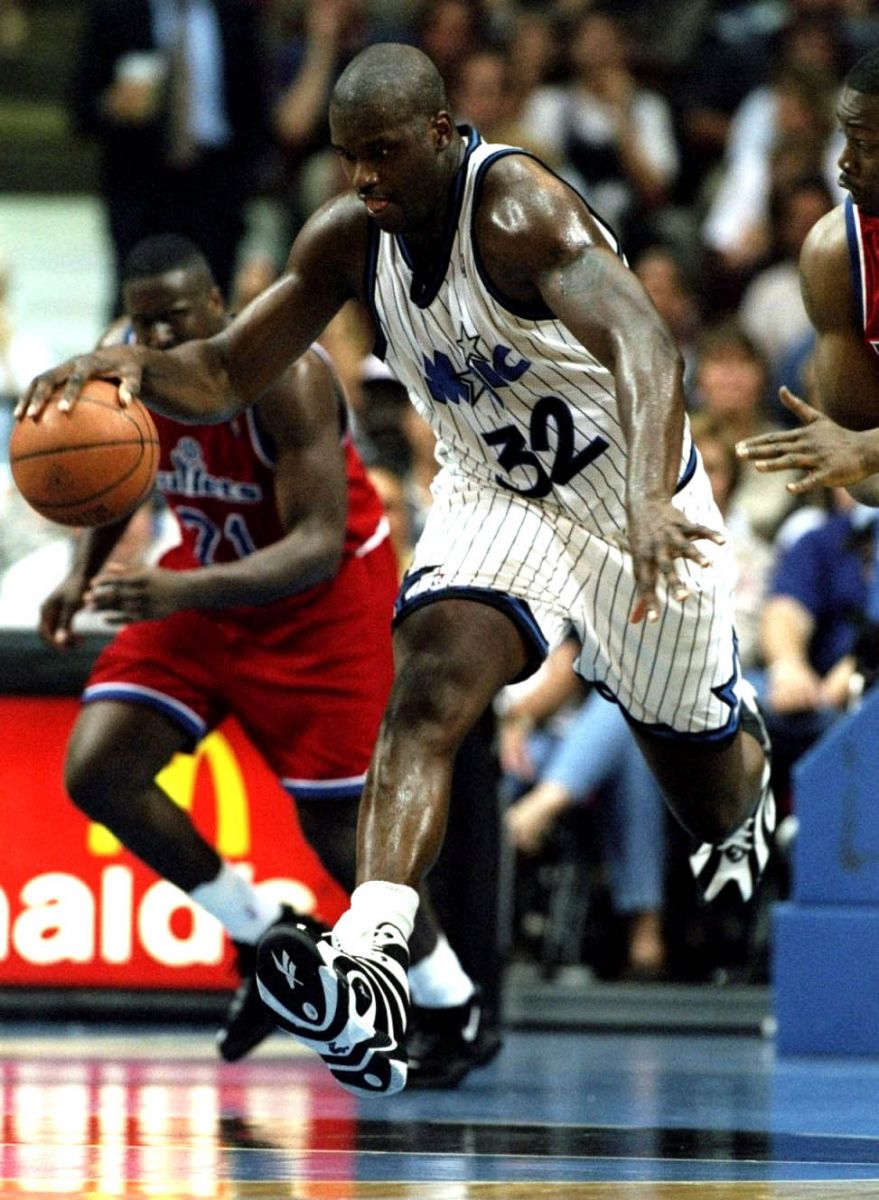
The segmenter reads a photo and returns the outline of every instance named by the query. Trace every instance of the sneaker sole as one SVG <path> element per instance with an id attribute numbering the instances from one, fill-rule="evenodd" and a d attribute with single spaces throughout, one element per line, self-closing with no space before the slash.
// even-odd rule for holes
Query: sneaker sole
<path id="1" fill-rule="evenodd" d="M 274 1016 L 277 1025 L 320 1056 L 336 1080 L 347 1090 L 357 1095 L 392 1095 L 406 1086 L 408 1063 L 388 1035 L 378 1030 L 364 1037 L 360 1028 L 352 1045 L 350 1025 L 351 990 L 348 979 L 342 971 L 326 963 L 317 944 L 308 934 L 294 927 L 279 927 L 270 931 L 261 941 L 257 958 L 257 985 L 260 997 Z M 356 970 L 357 962 L 340 956 Z"/>

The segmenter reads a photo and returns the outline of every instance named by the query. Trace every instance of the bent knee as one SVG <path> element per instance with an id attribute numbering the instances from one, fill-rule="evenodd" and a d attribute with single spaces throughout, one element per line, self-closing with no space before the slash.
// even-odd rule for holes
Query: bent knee
<path id="1" fill-rule="evenodd" d="M 398 673 L 386 711 L 383 731 L 389 736 L 406 736 L 433 743 L 457 744 L 475 722 L 490 699 L 473 687 L 468 673 L 457 670 L 452 663 L 431 659 L 417 663 L 411 661 Z"/>
<path id="2" fill-rule="evenodd" d="M 64 768 L 64 781 L 66 790 L 72 802 L 88 816 L 103 823 L 120 804 L 124 804 L 129 797 L 143 791 L 152 781 L 157 771 L 137 753 L 137 748 L 126 751 L 118 746 L 106 744 L 99 739 L 78 736 L 76 729 L 68 746 Z"/>

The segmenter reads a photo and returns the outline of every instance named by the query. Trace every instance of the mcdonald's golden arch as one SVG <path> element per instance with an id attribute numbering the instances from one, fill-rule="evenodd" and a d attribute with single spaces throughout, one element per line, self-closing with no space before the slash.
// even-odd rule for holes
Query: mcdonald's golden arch
<path id="1" fill-rule="evenodd" d="M 229 988 L 233 982 L 229 945 L 218 923 L 191 903 L 184 894 L 140 863 L 104 827 L 89 823 L 64 795 L 62 771 L 66 740 L 76 714 L 76 701 L 58 697 L 0 697 L 0 727 L 3 731 L 3 803 L 6 810 L 6 845 L 0 845 L 0 985 L 206 989 Z M 317 911 L 330 922 L 344 909 L 346 899 L 302 839 L 293 805 L 235 723 L 230 721 L 204 739 L 193 755 L 178 756 L 157 776 L 157 782 L 191 817 L 208 841 L 261 888 L 303 911 Z"/>

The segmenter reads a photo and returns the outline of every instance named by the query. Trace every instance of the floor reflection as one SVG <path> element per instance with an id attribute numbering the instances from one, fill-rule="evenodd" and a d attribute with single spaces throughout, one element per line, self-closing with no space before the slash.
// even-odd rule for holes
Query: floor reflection
<path id="1" fill-rule="evenodd" d="M 65 1035 L 31 1032 L 0 1039 L 1 1200 L 82 1197 L 86 1200 L 233 1200 L 675 1200 L 685 1183 L 689 1200 L 834 1200 L 838 1197 L 879 1196 L 879 1071 L 874 1063 L 777 1066 L 763 1044 L 743 1040 L 512 1034 L 500 1059 L 452 1093 L 405 1093 L 393 1100 L 360 1103 L 339 1088 L 317 1060 L 284 1038 L 242 1064 L 222 1064 L 207 1032 L 96 1037 L 77 1029 Z"/>

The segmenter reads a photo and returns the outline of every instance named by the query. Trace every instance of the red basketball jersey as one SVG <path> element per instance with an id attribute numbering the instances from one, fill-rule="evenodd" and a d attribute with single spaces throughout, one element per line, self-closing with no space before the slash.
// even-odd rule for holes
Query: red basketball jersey
<path id="1" fill-rule="evenodd" d="M 845 218 L 852 273 L 853 289 L 866 344 L 879 354 L 879 217 L 863 213 L 848 195 L 845 201 Z"/>
<path id="2" fill-rule="evenodd" d="M 186 569 L 239 559 L 260 548 L 278 541 L 284 533 L 274 499 L 275 459 L 271 440 L 261 428 L 256 409 L 251 407 L 229 422 L 201 426 L 181 423 L 153 413 L 161 446 L 157 486 L 179 522 L 182 541 L 163 556 L 161 565 L 173 569 Z M 345 554 L 363 552 L 388 534 L 381 499 L 370 482 L 347 428 L 347 411 L 340 396 L 340 431 L 347 465 L 348 501 Z"/>

